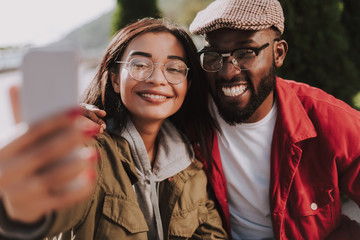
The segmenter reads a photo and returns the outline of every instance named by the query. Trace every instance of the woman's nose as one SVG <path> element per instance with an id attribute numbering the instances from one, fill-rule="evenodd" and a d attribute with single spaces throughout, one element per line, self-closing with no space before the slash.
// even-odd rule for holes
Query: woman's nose
<path id="1" fill-rule="evenodd" d="M 161 64 L 154 64 L 154 68 L 152 73 L 148 79 L 147 78 L 146 82 L 156 84 L 166 84 L 167 82 L 167 80 L 164 73 L 163 68 L 164 66 Z"/>

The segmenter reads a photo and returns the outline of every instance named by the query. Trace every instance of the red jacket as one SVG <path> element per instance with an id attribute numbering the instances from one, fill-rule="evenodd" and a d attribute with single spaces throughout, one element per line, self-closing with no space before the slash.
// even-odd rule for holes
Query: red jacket
<path id="1" fill-rule="evenodd" d="M 341 208 L 340 191 L 344 192 L 360 206 L 360 112 L 353 109 L 343 102 L 320 90 L 304 84 L 277 78 L 275 94 L 278 107 L 278 115 L 273 136 L 271 155 L 270 206 L 272 214 L 273 231 L 275 239 L 334 239 L 349 240 L 360 239 L 360 228 L 358 224 L 341 214 Z M 230 233 L 230 223 L 229 208 L 227 202 L 227 189 L 221 163 L 216 133 L 213 145 L 213 152 L 214 163 L 211 169 L 207 167 L 209 181 L 222 208 L 222 214 L 225 226 Z"/>

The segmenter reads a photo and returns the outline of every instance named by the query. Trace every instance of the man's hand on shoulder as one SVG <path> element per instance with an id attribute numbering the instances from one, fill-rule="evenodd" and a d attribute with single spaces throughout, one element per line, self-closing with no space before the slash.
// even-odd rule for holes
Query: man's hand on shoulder
<path id="1" fill-rule="evenodd" d="M 98 108 L 96 106 L 84 103 L 81 103 L 80 106 L 82 110 L 82 115 L 86 117 L 96 123 L 100 125 L 99 133 L 104 133 L 102 132 L 106 129 L 106 125 L 105 122 L 101 119 L 104 118 L 106 116 L 106 112 L 105 111 Z"/>

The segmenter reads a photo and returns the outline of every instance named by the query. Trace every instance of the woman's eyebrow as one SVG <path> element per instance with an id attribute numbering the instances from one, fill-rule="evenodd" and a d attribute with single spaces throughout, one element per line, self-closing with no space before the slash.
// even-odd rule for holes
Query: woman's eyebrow
<path id="1" fill-rule="evenodd" d="M 185 59 L 179 56 L 174 55 L 170 55 L 166 58 L 171 59 L 173 59 L 180 60 L 184 62 L 186 62 Z"/>
<path id="2" fill-rule="evenodd" d="M 148 57 L 152 57 L 152 54 L 144 52 L 138 51 L 133 51 L 135 52 L 131 52 L 130 55 L 131 56 L 138 55 Z"/>
<path id="3" fill-rule="evenodd" d="M 133 51 L 135 52 L 132 52 L 128 55 L 130 56 L 134 56 L 138 55 L 151 58 L 152 56 L 152 54 L 145 52 L 137 51 Z M 173 59 L 180 60 L 185 62 L 185 59 L 179 56 L 174 55 L 170 55 L 166 57 L 169 59 Z"/>

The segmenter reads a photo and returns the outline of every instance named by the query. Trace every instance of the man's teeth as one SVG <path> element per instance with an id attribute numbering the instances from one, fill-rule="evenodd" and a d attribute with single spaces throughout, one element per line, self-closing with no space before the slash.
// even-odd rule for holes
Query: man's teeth
<path id="1" fill-rule="evenodd" d="M 244 93 L 246 89 L 246 85 L 237 85 L 239 86 L 227 87 L 223 87 L 222 90 L 225 96 L 232 96 L 230 97 L 238 96 L 243 93 Z"/>
<path id="2" fill-rule="evenodd" d="M 143 94 L 140 94 L 144 97 L 153 99 L 160 100 L 166 99 L 166 97 L 162 95 L 150 94 L 146 94 L 147 93 Z"/>

